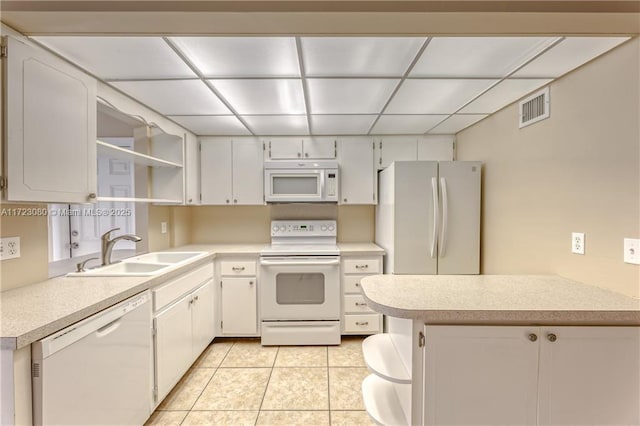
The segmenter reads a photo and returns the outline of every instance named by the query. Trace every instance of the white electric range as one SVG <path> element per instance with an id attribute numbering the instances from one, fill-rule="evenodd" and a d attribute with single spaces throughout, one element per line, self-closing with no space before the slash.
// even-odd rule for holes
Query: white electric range
<path id="1" fill-rule="evenodd" d="M 261 326 L 261 344 L 266 345 L 327 345 L 340 343 L 340 263 L 339 250 L 336 244 L 337 226 L 335 220 L 293 220 L 289 221 L 271 221 L 271 245 L 261 252 L 260 290 Z"/>

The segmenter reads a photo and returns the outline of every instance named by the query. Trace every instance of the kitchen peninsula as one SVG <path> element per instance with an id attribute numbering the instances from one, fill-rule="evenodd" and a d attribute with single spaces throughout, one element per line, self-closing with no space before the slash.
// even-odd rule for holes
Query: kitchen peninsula
<path id="1" fill-rule="evenodd" d="M 366 301 L 372 309 L 388 316 L 387 334 L 369 337 L 363 345 L 367 364 L 373 373 L 363 383 L 363 392 L 368 413 L 383 424 L 636 424 L 640 421 L 640 301 L 602 289 L 555 276 L 517 275 L 444 276 L 378 275 L 362 279 L 362 291 Z"/>

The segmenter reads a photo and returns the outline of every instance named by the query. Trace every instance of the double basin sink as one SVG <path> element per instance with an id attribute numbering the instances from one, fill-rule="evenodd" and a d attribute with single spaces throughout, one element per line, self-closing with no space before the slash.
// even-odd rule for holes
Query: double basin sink
<path id="1" fill-rule="evenodd" d="M 88 277 L 92 276 L 97 277 L 122 276 L 151 276 L 163 273 L 172 268 L 206 256 L 208 252 L 152 252 L 149 253 L 125 259 L 116 263 L 87 270 L 83 272 L 73 272 L 66 275 L 70 277 Z"/>

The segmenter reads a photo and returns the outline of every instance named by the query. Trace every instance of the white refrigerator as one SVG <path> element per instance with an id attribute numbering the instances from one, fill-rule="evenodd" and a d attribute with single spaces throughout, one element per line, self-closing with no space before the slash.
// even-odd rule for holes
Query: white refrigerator
<path id="1" fill-rule="evenodd" d="M 376 208 L 376 243 L 385 249 L 384 272 L 388 274 L 479 274 L 481 187 L 481 163 L 462 161 L 397 161 L 379 173 L 379 202 Z"/>

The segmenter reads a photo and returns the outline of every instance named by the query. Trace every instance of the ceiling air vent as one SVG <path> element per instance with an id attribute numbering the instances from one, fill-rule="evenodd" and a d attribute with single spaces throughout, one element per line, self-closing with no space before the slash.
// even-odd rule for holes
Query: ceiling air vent
<path id="1" fill-rule="evenodd" d="M 519 127 L 521 128 L 532 124 L 547 118 L 549 117 L 549 88 L 548 86 L 543 89 L 527 97 L 519 103 Z"/>

